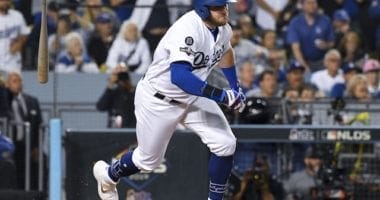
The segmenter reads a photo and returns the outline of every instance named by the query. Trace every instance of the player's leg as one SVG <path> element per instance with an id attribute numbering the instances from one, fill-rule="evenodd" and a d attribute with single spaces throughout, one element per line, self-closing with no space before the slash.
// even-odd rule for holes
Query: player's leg
<path id="1" fill-rule="evenodd" d="M 98 161 L 94 167 L 94 175 L 98 182 L 98 190 L 99 194 L 102 199 L 117 199 L 116 184 L 120 177 L 127 176 L 136 173 L 141 170 L 152 170 L 162 162 L 167 146 L 172 135 L 181 116 L 185 109 L 166 102 L 153 96 L 153 91 L 143 82 L 141 80 L 136 89 L 135 100 L 135 113 L 137 121 L 136 130 L 138 146 L 133 152 L 129 152 L 123 155 L 121 159 L 110 166 L 103 161 Z M 111 196 L 114 198 L 106 198 Z"/>
<path id="2" fill-rule="evenodd" d="M 209 162 L 209 167 L 208 169 L 210 182 L 209 189 L 209 199 L 214 200 L 222 200 L 230 174 L 233 162 L 233 156 L 236 146 L 236 140 L 223 113 L 219 107 L 215 102 L 205 98 L 198 98 L 189 109 L 183 123 L 187 127 L 196 132 L 200 137 L 203 143 L 207 145 L 210 150 L 211 154 Z"/>

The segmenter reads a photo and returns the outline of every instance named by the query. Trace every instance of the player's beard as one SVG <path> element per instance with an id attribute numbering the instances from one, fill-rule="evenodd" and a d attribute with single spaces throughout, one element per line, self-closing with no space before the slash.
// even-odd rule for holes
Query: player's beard
<path id="1" fill-rule="evenodd" d="M 226 15 L 218 18 L 211 16 L 208 18 L 209 23 L 214 26 L 223 26 L 227 24 L 228 22 L 228 20 L 229 18 L 227 13 Z"/>

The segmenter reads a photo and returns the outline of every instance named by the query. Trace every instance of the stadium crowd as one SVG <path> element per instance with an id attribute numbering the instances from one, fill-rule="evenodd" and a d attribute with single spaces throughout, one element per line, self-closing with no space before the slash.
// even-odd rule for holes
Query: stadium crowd
<path id="1" fill-rule="evenodd" d="M 325 98 L 339 99 L 343 98 L 361 102 L 368 102 L 380 97 L 379 73 L 380 69 L 380 0 L 240 0 L 229 8 L 233 34 L 230 45 L 235 49 L 236 63 L 241 84 L 248 99 L 248 108 L 240 115 L 227 109 L 223 109 L 231 123 L 282 123 L 306 124 L 313 122 L 304 115 L 299 114 L 301 110 L 290 105 L 288 113 L 273 107 L 271 103 L 285 102 L 310 102 Z M 135 121 L 133 114 L 133 86 L 129 79 L 131 74 L 143 75 L 147 69 L 154 54 L 153 50 L 169 26 L 180 16 L 191 9 L 191 0 L 182 1 L 178 0 L 80 0 L 64 0 L 56 1 L 48 0 L 47 11 L 49 59 L 51 69 L 58 73 L 108 73 L 110 78 L 104 93 L 99 99 L 96 106 L 98 110 L 109 112 L 108 127 L 134 127 Z M 42 122 L 38 100 L 30 94 L 22 95 L 22 71 L 36 71 L 41 13 L 38 0 L 0 0 L 0 116 L 18 123 L 29 122 L 34 126 L 40 126 Z M 216 69 L 210 78 L 211 82 L 226 83 Z M 24 139 L 19 130 L 15 128 L 16 141 L 21 143 Z M 278 199 L 271 195 L 267 195 L 269 199 Z M 32 133 L 32 138 L 36 138 L 38 133 Z M 38 148 L 33 141 L 33 151 Z M 243 199 L 241 193 L 238 199 Z"/>

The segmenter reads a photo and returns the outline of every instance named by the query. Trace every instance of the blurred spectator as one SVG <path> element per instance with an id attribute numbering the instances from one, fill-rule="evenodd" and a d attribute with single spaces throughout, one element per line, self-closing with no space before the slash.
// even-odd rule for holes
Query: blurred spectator
<path id="1" fill-rule="evenodd" d="M 239 68 L 239 74 L 238 72 L 239 77 L 240 85 L 243 90 L 243 93 L 245 93 L 250 90 L 254 88 L 255 70 L 253 63 L 249 62 L 244 62 Z"/>
<path id="2" fill-rule="evenodd" d="M 284 184 L 284 188 L 286 192 L 286 200 L 297 200 L 302 199 L 309 200 L 313 199 L 312 195 L 312 191 L 317 185 L 316 181 L 318 172 L 322 165 L 321 154 L 318 148 L 311 146 L 306 150 L 304 158 L 305 169 L 301 171 L 296 172 L 290 175 L 290 178 Z"/>
<path id="3" fill-rule="evenodd" d="M 107 13 L 108 12 L 104 12 L 99 14 L 96 18 L 95 27 L 95 31 L 90 35 L 89 40 L 87 47 L 89 55 L 93 58 L 100 69 L 100 71 L 104 72 L 108 69 L 107 68 L 105 64 L 109 50 L 115 38 L 115 34 L 113 31 L 113 27 L 112 18 L 111 14 Z"/>
<path id="4" fill-rule="evenodd" d="M 365 52 L 362 49 L 361 40 L 358 33 L 354 31 L 348 31 L 342 38 L 338 46 L 338 49 L 342 55 L 343 61 L 348 62 L 353 62 L 358 65 L 362 65 L 361 64 L 366 56 Z"/>
<path id="5" fill-rule="evenodd" d="M 256 1 L 246 0 L 242 0 L 240 1 L 236 1 L 236 3 L 229 5 L 229 14 L 230 20 L 235 21 L 239 18 L 240 15 L 246 14 L 253 17 L 254 18 L 253 16 L 255 16 L 257 8 L 257 3 Z"/>
<path id="6" fill-rule="evenodd" d="M 169 6 L 173 6 L 173 7 L 169 7 L 169 14 L 170 24 L 172 24 L 180 17 L 188 11 L 192 4 L 192 0 L 167 0 L 168 7 Z M 180 6 L 178 7 L 174 7 L 175 6 Z"/>
<path id="7" fill-rule="evenodd" d="M 21 13 L 20 12 L 10 8 L 11 6 L 11 0 L 0 0 L 0 45 L 2 50 L 0 52 L 0 71 L 5 71 L 7 72 L 15 70 L 21 71 L 22 65 L 22 59 L 21 52 L 27 40 L 28 34 L 30 33 L 30 29 L 26 25 L 26 23 Z"/>
<path id="8" fill-rule="evenodd" d="M 59 14 L 59 15 L 57 23 L 57 29 L 55 33 L 50 35 L 48 39 L 49 59 L 50 65 L 54 66 L 57 60 L 56 60 L 60 54 L 62 54 L 65 48 L 65 36 L 73 30 L 71 28 L 69 16 L 65 14 Z"/>
<path id="9" fill-rule="evenodd" d="M 298 108 L 298 124 L 312 124 L 313 122 L 314 109 L 312 104 L 316 99 L 317 95 L 316 91 L 317 89 L 313 86 L 309 85 L 305 85 L 302 89 L 299 96 L 298 102 L 299 102 L 297 106 Z"/>
<path id="10" fill-rule="evenodd" d="M 341 56 L 339 52 L 335 49 L 331 49 L 325 54 L 324 59 L 324 65 L 326 69 L 317 71 L 312 74 L 311 79 L 311 83 L 317 86 L 318 90 L 323 93 L 325 97 L 329 96 L 333 86 L 337 83 L 343 83 L 344 81 L 343 76 L 340 70 L 341 62 Z"/>
<path id="11" fill-rule="evenodd" d="M 345 95 L 346 91 L 347 84 L 351 78 L 357 74 L 361 73 L 361 69 L 358 67 L 353 63 L 344 62 L 342 66 L 343 75 L 344 81 L 344 83 L 335 83 L 332 88 L 331 90 L 330 97 L 335 98 L 341 98 Z"/>
<path id="12" fill-rule="evenodd" d="M 265 70 L 260 74 L 258 78 L 259 82 L 259 88 L 254 88 L 253 90 L 249 90 L 246 94 L 247 97 L 261 97 L 268 98 L 279 97 L 279 94 L 277 86 L 277 78 L 275 72 L 272 70 Z"/>
<path id="13" fill-rule="evenodd" d="M 86 7 L 85 8 L 83 16 L 83 20 L 94 24 L 97 23 L 97 19 L 98 15 L 105 13 L 110 14 L 108 15 L 112 16 L 113 21 L 111 23 L 115 24 L 119 23 L 116 20 L 116 14 L 109 8 L 104 6 L 102 0 L 85 0 Z"/>
<path id="14" fill-rule="evenodd" d="M 290 24 L 291 19 L 299 13 L 298 4 L 299 6 L 299 1 L 297 0 L 288 0 L 287 3 L 287 4 L 280 13 L 278 18 L 277 20 L 276 29 L 278 34 L 282 41 L 286 39 L 286 36 L 283 35 L 287 33 L 289 22 Z M 281 42 L 284 43 L 284 41 Z"/>
<path id="15" fill-rule="evenodd" d="M 284 88 L 282 96 L 283 99 L 291 102 L 295 102 L 298 101 L 299 95 L 300 97 L 300 91 L 302 91 L 294 88 L 288 87 L 287 87 L 285 88 Z M 302 90 L 302 87 L 301 88 Z"/>
<path id="16" fill-rule="evenodd" d="M 66 6 L 59 10 L 61 15 L 66 15 L 69 17 L 70 21 L 70 25 L 72 30 L 77 32 L 80 33 L 85 40 L 87 42 L 86 37 L 94 28 L 93 24 L 89 21 L 82 17 L 78 11 L 79 2 L 75 0 L 71 0 L 73 1 L 71 3 L 65 4 Z"/>
<path id="17" fill-rule="evenodd" d="M 12 4 L 11 3 L 12 7 L 13 8 L 21 13 L 21 14 L 25 19 L 27 25 L 32 25 L 33 23 L 32 5 L 35 2 L 37 2 L 37 0 L 31 0 L 23 2 L 24 1 L 18 0 L 11 0 Z"/>
<path id="18" fill-rule="evenodd" d="M 98 73 L 99 71 L 98 66 L 91 59 L 88 55 L 85 48 L 83 40 L 80 34 L 75 32 L 71 32 L 65 36 L 65 40 L 66 46 L 65 52 L 59 56 L 58 61 L 55 68 L 56 72 L 61 73 L 83 72 L 86 73 Z"/>
<path id="19" fill-rule="evenodd" d="M 342 3 L 346 0 L 327 0 L 329 1 L 323 0 L 318 0 L 318 4 L 325 14 L 332 18 L 333 18 L 333 16 L 334 12 L 342 7 Z"/>
<path id="20" fill-rule="evenodd" d="M 324 15 L 318 13 L 318 5 L 316 0 L 302 0 L 302 8 L 303 12 L 292 19 L 288 28 L 287 42 L 291 46 L 292 52 L 295 57 L 307 70 L 311 70 L 313 72 L 322 69 L 322 60 L 325 53 L 329 48 L 333 47 L 334 43 L 334 35 L 333 28 L 330 21 L 328 17 Z"/>
<path id="21" fill-rule="evenodd" d="M 238 23 L 240 25 L 242 32 L 241 34 L 242 38 L 247 39 L 253 42 L 257 43 L 258 39 L 256 37 L 256 31 L 252 21 L 252 18 L 247 14 L 243 14 L 239 16 Z"/>
<path id="22" fill-rule="evenodd" d="M 123 128 L 127 127 L 132 128 L 136 126 L 136 119 L 134 113 L 134 88 L 130 79 L 127 69 L 119 66 L 114 68 L 110 76 L 108 84 L 106 89 L 102 95 L 99 99 L 96 106 L 99 111 L 108 111 L 108 127 L 117 128 Z"/>
<path id="23" fill-rule="evenodd" d="M 267 157 L 263 155 L 257 155 L 254 161 L 252 168 L 254 169 L 246 171 L 241 182 L 240 187 L 240 191 L 234 196 L 233 200 L 282 200 L 284 197 L 284 190 L 282 184 L 278 181 L 272 176 L 269 161 Z"/>
<path id="24" fill-rule="evenodd" d="M 125 65 L 129 71 L 141 75 L 145 73 L 151 61 L 151 55 L 149 49 L 148 43 L 146 39 L 142 37 L 135 24 L 129 21 L 124 22 L 119 32 L 117 37 L 113 43 L 108 54 L 106 62 L 107 67 L 109 72 L 118 67 Z"/>
<path id="25" fill-rule="evenodd" d="M 335 46 L 338 46 L 342 38 L 347 32 L 351 30 L 350 19 L 350 18 L 347 12 L 343 9 L 340 9 L 335 11 L 332 20 L 333 18 L 333 24 L 335 36 Z"/>
<path id="26" fill-rule="evenodd" d="M 288 2 L 288 0 L 257 0 L 256 3 L 258 4 L 256 16 L 256 22 L 259 27 L 263 30 L 276 30 L 276 24 L 279 18 L 281 11 L 284 9 Z"/>
<path id="27" fill-rule="evenodd" d="M 111 7 L 113 11 L 116 15 L 117 19 L 117 21 L 122 22 L 129 19 L 131 15 L 134 8 L 135 1 L 127 0 L 105 0 L 106 3 Z"/>
<path id="28" fill-rule="evenodd" d="M 283 88 L 291 88 L 300 92 L 305 83 L 304 80 L 305 67 L 299 62 L 295 60 L 294 60 L 292 61 L 291 61 L 287 69 L 287 73 L 286 77 L 287 81 L 283 86 Z"/>
<path id="29" fill-rule="evenodd" d="M 299 113 L 297 102 L 299 98 L 302 87 L 299 89 L 293 88 L 288 86 L 283 89 L 281 107 L 279 114 L 276 118 L 276 123 L 283 124 L 298 124 L 300 118 Z"/>
<path id="30" fill-rule="evenodd" d="M 379 78 L 380 64 L 377 60 L 371 59 L 367 59 L 369 60 L 366 60 L 363 66 L 363 71 L 368 81 L 368 88 L 370 93 L 372 97 L 377 97 L 377 96 L 379 93 Z"/>
<path id="31" fill-rule="evenodd" d="M 358 101 L 367 101 L 371 100 L 371 96 L 369 92 L 369 85 L 366 76 L 359 74 L 361 75 L 356 75 L 352 77 L 349 81 L 347 85 L 347 96 L 345 97 L 351 98 Z"/>
<path id="32" fill-rule="evenodd" d="M 271 30 L 268 30 L 263 32 L 263 34 L 261 44 L 264 48 L 268 49 L 269 53 L 268 64 L 270 66 L 278 71 L 281 67 L 282 68 L 285 63 L 286 59 L 286 53 L 284 49 L 280 48 L 278 48 L 277 41 L 277 36 L 276 32 Z M 285 78 L 285 77 L 286 76 L 282 77 Z"/>
<path id="33" fill-rule="evenodd" d="M 30 125 L 30 131 L 29 135 L 31 142 L 31 189 L 37 189 L 38 185 L 38 148 L 40 148 L 38 142 L 38 138 L 40 127 L 42 123 L 42 119 L 40 107 L 39 102 L 37 98 L 25 93 L 22 91 L 23 87 L 22 78 L 21 74 L 18 72 L 9 72 L 7 79 L 7 87 L 10 93 L 10 97 L 12 120 L 15 124 L 11 130 L 13 130 L 13 139 L 16 147 L 15 154 L 15 159 L 17 170 L 17 177 L 19 189 L 24 189 L 25 173 L 25 142 L 26 138 L 24 122 L 28 122 Z"/>
<path id="34" fill-rule="evenodd" d="M 368 13 L 369 17 L 373 22 L 376 30 L 375 35 L 375 47 L 379 53 L 380 45 L 380 0 L 372 0 L 369 2 L 371 2 L 370 6 L 368 10 Z"/>
<path id="35" fill-rule="evenodd" d="M 305 85 L 302 89 L 300 93 L 299 100 L 299 101 L 306 102 L 311 102 L 315 101 L 316 97 L 316 88 L 314 86 L 310 85 Z"/>
<path id="36" fill-rule="evenodd" d="M 359 0 L 361 1 L 357 1 L 360 11 L 358 14 L 358 28 L 362 33 L 363 35 L 362 40 L 365 45 L 364 45 L 366 53 L 367 52 L 377 51 L 376 50 L 376 30 L 379 24 L 379 18 L 375 17 L 379 13 L 376 9 L 372 10 L 376 12 L 372 13 L 371 11 L 372 9 L 377 7 L 375 6 L 379 4 L 379 0 Z"/>
<path id="37" fill-rule="evenodd" d="M 167 7 L 167 0 L 136 0 L 135 6 L 133 10 L 132 14 L 128 21 L 130 21 L 136 24 L 138 28 L 138 30 L 142 32 L 143 37 L 146 38 L 149 44 L 150 52 L 154 52 L 154 49 L 158 44 L 162 37 L 168 29 L 170 25 L 168 8 Z M 146 7 L 150 5 L 152 7 Z"/>
<path id="38" fill-rule="evenodd" d="M 269 51 L 265 48 L 256 44 L 255 44 L 251 41 L 242 37 L 242 30 L 240 25 L 238 24 L 232 24 L 233 34 L 230 41 L 231 41 L 231 46 L 234 48 L 235 52 L 235 62 L 238 67 L 242 66 L 244 62 L 248 62 L 255 63 L 255 70 L 257 74 L 261 73 L 263 71 L 267 64 L 267 59 L 269 55 Z"/>

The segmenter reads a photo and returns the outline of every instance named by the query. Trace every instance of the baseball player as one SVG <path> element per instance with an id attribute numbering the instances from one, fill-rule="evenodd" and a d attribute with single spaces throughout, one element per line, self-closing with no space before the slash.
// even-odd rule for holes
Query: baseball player
<path id="1" fill-rule="evenodd" d="M 234 55 L 229 41 L 232 33 L 231 28 L 228 24 L 228 3 L 236 0 L 194 0 L 194 10 L 187 13 L 176 21 L 162 38 L 155 51 L 154 58 L 145 75 L 138 83 L 135 96 L 135 113 L 137 121 L 136 127 L 138 146 L 133 152 L 126 153 L 121 159 L 110 166 L 103 161 L 97 161 L 93 168 L 93 173 L 98 183 L 98 192 L 101 199 L 113 200 L 118 199 L 116 185 L 120 177 L 127 176 L 143 170 L 151 171 L 161 163 L 164 157 L 167 146 L 172 135 L 179 123 L 194 131 L 208 147 L 211 153 L 209 163 L 209 200 L 222 200 L 232 165 L 236 144 L 236 139 L 223 113 L 216 103 L 222 103 L 233 109 L 240 109 L 244 108 L 245 97 L 239 85 L 234 64 Z M 230 85 L 230 89 L 221 89 L 211 85 L 205 81 L 214 66 L 221 67 Z"/>
<path id="2" fill-rule="evenodd" d="M 14 71 L 21 71 L 21 50 L 27 39 L 27 36 L 30 32 L 22 15 L 20 12 L 10 8 L 11 0 L 1 0 L 0 3 L 0 65 L 0 71 L 7 71 L 5 72 Z"/>

